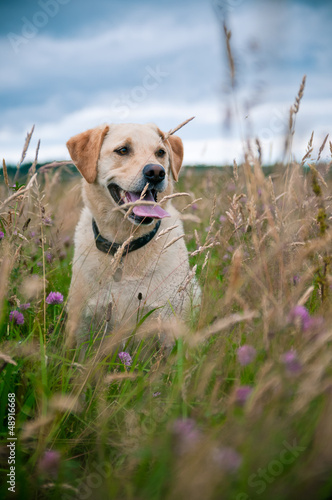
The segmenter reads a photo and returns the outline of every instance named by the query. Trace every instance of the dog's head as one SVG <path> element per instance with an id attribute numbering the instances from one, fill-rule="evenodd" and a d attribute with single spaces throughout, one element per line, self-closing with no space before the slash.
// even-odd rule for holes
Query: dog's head
<path id="1" fill-rule="evenodd" d="M 170 173 L 177 181 L 183 158 L 183 146 L 180 138 L 173 135 L 168 137 L 153 124 L 140 125 L 136 124 L 111 124 L 88 130 L 73 137 L 66 143 L 72 160 L 88 184 L 102 187 L 114 206 L 139 200 L 142 192 L 148 186 L 142 201 L 157 202 L 159 198 L 171 192 Z M 150 224 L 155 219 L 160 219 L 169 215 L 166 211 L 157 205 L 135 206 L 129 218 L 133 224 Z"/>

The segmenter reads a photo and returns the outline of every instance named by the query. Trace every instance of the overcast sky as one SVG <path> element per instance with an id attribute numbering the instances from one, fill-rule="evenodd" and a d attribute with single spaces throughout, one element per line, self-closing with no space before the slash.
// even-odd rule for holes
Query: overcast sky
<path id="1" fill-rule="evenodd" d="M 185 163 L 229 163 L 242 158 L 242 140 L 248 136 L 261 138 L 266 163 L 281 158 L 284 132 L 287 125 L 289 107 L 293 103 L 303 76 L 307 75 L 306 89 L 297 118 L 293 152 L 298 158 L 303 155 L 311 132 L 315 130 L 315 144 L 318 148 L 325 135 L 331 131 L 332 119 L 332 2 L 308 0 L 182 0 L 139 1 L 127 0 L 10 0 L 0 3 L 0 49 L 1 65 L 0 88 L 0 155 L 10 164 L 19 160 L 26 133 L 35 123 L 35 131 L 28 159 L 32 159 L 37 140 L 41 138 L 40 161 L 69 159 L 65 144 L 72 135 L 105 122 L 154 122 L 165 131 L 195 114 L 196 119 L 179 132 L 185 143 Z M 224 19 L 232 33 L 231 41 L 236 67 L 236 88 L 232 95 L 229 90 L 229 74 L 222 25 Z M 329 157 L 327 148 L 322 158 Z"/>

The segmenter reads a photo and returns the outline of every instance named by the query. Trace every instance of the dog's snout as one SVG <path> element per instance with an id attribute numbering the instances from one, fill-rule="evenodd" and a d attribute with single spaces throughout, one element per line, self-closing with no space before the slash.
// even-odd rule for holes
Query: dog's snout
<path id="1" fill-rule="evenodd" d="M 162 181 L 164 180 L 166 174 L 165 170 L 161 165 L 157 164 L 149 164 L 144 167 L 143 172 L 144 177 L 149 183 L 153 184 L 157 184 Z"/>

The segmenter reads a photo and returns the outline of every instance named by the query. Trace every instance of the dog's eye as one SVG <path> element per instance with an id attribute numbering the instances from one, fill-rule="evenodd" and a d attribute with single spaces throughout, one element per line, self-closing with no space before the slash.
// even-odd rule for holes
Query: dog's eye
<path id="1" fill-rule="evenodd" d="M 126 147 L 122 147 L 120 148 L 115 150 L 116 153 L 123 156 L 124 155 L 128 154 L 128 148 Z"/>
<path id="2" fill-rule="evenodd" d="M 163 157 L 166 153 L 167 152 L 163 149 L 161 148 L 156 152 L 156 156 L 161 157 Z"/>

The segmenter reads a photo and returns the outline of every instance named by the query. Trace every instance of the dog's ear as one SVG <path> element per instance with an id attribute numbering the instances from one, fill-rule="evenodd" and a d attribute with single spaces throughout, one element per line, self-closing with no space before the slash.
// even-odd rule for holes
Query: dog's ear
<path id="1" fill-rule="evenodd" d="M 180 137 L 174 135 L 170 135 L 167 139 L 171 147 L 171 169 L 173 176 L 174 180 L 177 181 L 178 179 L 179 172 L 181 168 L 183 159 L 183 155 L 184 153 L 182 139 L 181 141 Z"/>
<path id="2" fill-rule="evenodd" d="M 109 130 L 109 126 L 105 126 L 104 128 L 98 128 L 90 129 L 84 132 L 74 136 L 66 143 L 68 149 L 71 157 L 75 165 L 87 182 L 92 183 L 96 180 L 97 174 L 97 165 L 102 144 L 105 136 Z"/>

